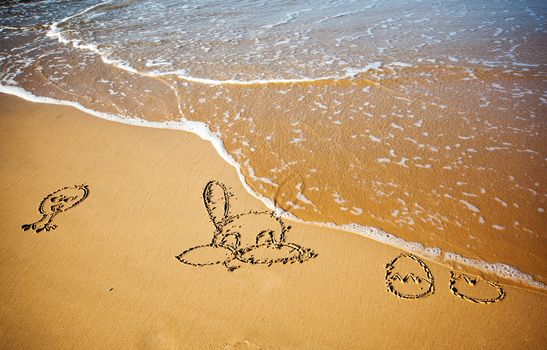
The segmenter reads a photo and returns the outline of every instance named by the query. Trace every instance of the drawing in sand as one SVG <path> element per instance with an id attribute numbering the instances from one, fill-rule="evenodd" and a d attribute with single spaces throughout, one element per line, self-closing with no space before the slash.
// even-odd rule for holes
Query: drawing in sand
<path id="1" fill-rule="evenodd" d="M 47 231 L 53 230 L 58 227 L 52 223 L 53 219 L 59 214 L 76 206 L 86 199 L 89 193 L 89 187 L 85 184 L 65 187 L 53 192 L 44 198 L 40 203 L 38 207 L 38 211 L 42 216 L 39 220 L 31 224 L 25 224 L 20 227 L 26 231 L 30 229 L 38 233 L 44 230 Z"/>
<path id="2" fill-rule="evenodd" d="M 413 254 L 405 253 L 400 255 L 386 265 L 386 273 L 385 277 L 387 290 L 400 298 L 407 299 L 418 299 L 426 297 L 434 293 L 434 279 L 430 270 L 424 262 Z"/>
<path id="3" fill-rule="evenodd" d="M 294 243 L 286 242 L 286 235 L 291 226 L 285 226 L 284 222 L 272 212 L 264 211 L 252 211 L 235 215 L 230 213 L 230 198 L 233 197 L 224 184 L 216 181 L 209 181 L 205 187 L 203 194 L 203 199 L 207 213 L 214 226 L 213 236 L 210 243 L 189 248 L 176 257 L 182 263 L 194 266 L 204 266 L 222 264 L 230 271 L 237 269 L 246 264 L 252 265 L 261 264 L 269 266 L 273 264 L 302 263 L 317 256 L 315 252 Z"/>
<path id="4" fill-rule="evenodd" d="M 499 284 L 495 282 L 482 279 L 478 277 L 472 278 L 462 273 L 458 275 L 453 271 L 451 271 L 451 276 L 449 286 L 452 293 L 464 300 L 479 304 L 491 304 L 502 300 L 505 296 L 505 292 Z"/>

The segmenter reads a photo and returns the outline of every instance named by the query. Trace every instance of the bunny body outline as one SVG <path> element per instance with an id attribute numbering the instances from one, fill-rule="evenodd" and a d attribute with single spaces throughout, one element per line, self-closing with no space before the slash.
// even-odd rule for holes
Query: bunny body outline
<path id="1" fill-rule="evenodd" d="M 303 262 L 318 255 L 311 250 L 292 243 L 285 242 L 286 233 L 291 227 L 285 225 L 283 221 L 272 212 L 266 211 L 253 211 L 232 215 L 230 211 L 230 198 L 234 195 L 228 191 L 226 186 L 218 181 L 212 180 L 207 183 L 203 192 L 203 201 L 209 217 L 215 228 L 210 244 L 201 245 L 187 249 L 176 257 L 180 262 L 194 266 L 205 266 L 223 264 L 230 272 L 239 268 L 244 264 L 264 264 L 270 266 L 276 263 L 285 263 Z M 245 228 L 241 222 L 251 215 L 265 216 L 271 223 L 275 223 L 276 227 L 259 231 L 258 233 L 244 234 Z M 214 192 L 221 195 L 216 199 Z M 198 255 L 198 257 L 191 257 L 191 255 Z"/>

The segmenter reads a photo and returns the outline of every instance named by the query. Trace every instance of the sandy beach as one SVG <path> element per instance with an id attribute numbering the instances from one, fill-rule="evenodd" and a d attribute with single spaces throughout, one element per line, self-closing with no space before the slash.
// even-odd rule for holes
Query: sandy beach
<path id="1" fill-rule="evenodd" d="M 547 294 L 488 276 L 483 277 L 501 282 L 489 284 L 473 275 L 450 284 L 451 269 L 421 257 L 397 257 L 406 252 L 360 236 L 283 219 L 285 236 L 282 246 L 292 258 L 265 263 L 242 262 L 232 257 L 228 264 L 194 267 L 175 258 L 192 247 L 209 245 L 215 233 L 226 228 L 213 218 L 221 204 L 208 211 L 204 197 L 205 186 L 213 180 L 224 185 L 229 196 L 229 211 L 237 225 L 241 213 L 268 211 L 261 202 L 245 191 L 234 168 L 221 159 L 208 142 L 186 132 L 138 127 L 102 120 L 69 107 L 32 103 L 14 96 L 0 94 L 0 234 L 0 349 L 345 349 L 411 348 L 538 349 L 546 345 Z M 42 200 L 56 202 L 61 197 L 47 197 L 58 189 L 85 184 L 87 190 L 77 205 L 53 216 L 50 229 L 36 232 L 40 225 L 24 230 L 20 226 L 38 221 L 42 215 L 38 208 Z M 263 215 L 247 215 L 245 225 L 253 235 L 273 229 Z M 300 248 L 313 251 L 314 256 L 297 256 Z M 386 273 L 386 264 L 396 261 Z"/>

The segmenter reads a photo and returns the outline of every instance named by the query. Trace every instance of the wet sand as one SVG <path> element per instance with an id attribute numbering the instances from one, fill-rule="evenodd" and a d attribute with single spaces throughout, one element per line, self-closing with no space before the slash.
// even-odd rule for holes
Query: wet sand
<path id="1" fill-rule="evenodd" d="M 385 265 L 405 252 L 363 237 L 312 225 L 283 221 L 293 227 L 286 232 L 286 241 L 312 249 L 318 256 L 291 264 L 244 264 L 230 273 L 224 265 L 190 266 L 174 258 L 191 247 L 209 244 L 216 230 L 202 197 L 205 184 L 214 179 L 229 187 L 231 214 L 266 210 L 262 203 L 245 192 L 234 169 L 224 162 L 209 144 L 195 135 L 178 131 L 137 127 L 104 121 L 71 108 L 31 103 L 3 93 L 0 97 L 0 188 L 2 199 L 0 206 L 0 304 L 0 348 L 18 348 L 271 349 L 356 349 L 386 347 L 435 348 L 485 348 L 490 349 L 541 348 L 547 341 L 544 328 L 547 312 L 546 293 L 501 282 L 505 298 L 492 304 L 470 302 L 451 293 L 449 268 L 421 258 L 428 271 L 408 260 L 408 271 L 390 270 L 400 276 L 390 281 L 393 293 L 387 290 Z M 86 183 L 90 194 L 76 206 L 56 215 L 51 223 L 58 226 L 48 231 L 21 230 L 21 225 L 39 220 L 38 205 L 57 189 Z M 476 284 L 458 285 L 456 291 L 475 300 L 496 298 L 497 288 L 479 279 Z M 262 215 L 250 216 L 247 227 L 270 228 Z M 413 300 L 400 297 L 406 295 L 430 292 Z"/>

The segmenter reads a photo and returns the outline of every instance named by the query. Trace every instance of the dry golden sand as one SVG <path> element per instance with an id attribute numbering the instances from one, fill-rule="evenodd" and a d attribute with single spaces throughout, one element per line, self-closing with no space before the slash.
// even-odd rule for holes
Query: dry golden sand
<path id="1" fill-rule="evenodd" d="M 475 304 L 456 297 L 449 290 L 450 270 L 436 263 L 426 261 L 435 279 L 435 293 L 420 300 L 403 300 L 386 291 L 384 265 L 400 254 L 400 250 L 358 236 L 294 222 L 286 240 L 314 249 L 318 256 L 301 264 L 263 266 L 250 264 L 230 273 L 221 266 L 195 267 L 182 264 L 174 258 L 188 248 L 210 242 L 214 230 L 203 204 L 201 194 L 206 183 L 214 178 L 230 186 L 234 195 L 231 210 L 236 213 L 252 210 L 265 210 L 264 206 L 244 190 L 234 170 L 219 157 L 208 143 L 189 133 L 129 126 L 101 120 L 71 108 L 30 103 L 13 96 L 0 95 L 0 235 L 0 349 L 129 348 L 164 349 L 351 349 L 384 348 L 487 348 L 495 349 L 540 348 L 547 343 L 544 327 L 547 313 L 546 294 L 503 284 L 506 299 L 491 305 Z M 54 220 L 57 229 L 47 232 L 22 231 L 21 225 L 39 219 L 37 207 L 41 200 L 54 190 L 84 182 L 90 187 L 89 197 L 79 205 L 58 215 Z"/>

